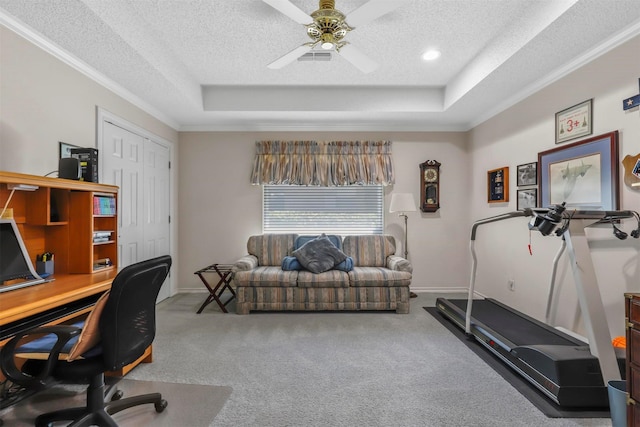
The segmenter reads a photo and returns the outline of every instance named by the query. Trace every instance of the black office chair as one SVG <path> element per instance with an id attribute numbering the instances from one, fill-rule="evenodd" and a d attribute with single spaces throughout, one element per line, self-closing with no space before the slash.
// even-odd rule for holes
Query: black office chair
<path id="1" fill-rule="evenodd" d="M 72 361 L 59 360 L 59 355 L 69 340 L 80 333 L 81 329 L 73 326 L 54 326 L 37 328 L 15 337 L 0 350 L 0 366 L 7 379 L 28 388 L 43 389 L 56 382 L 88 384 L 86 407 L 64 409 L 37 416 L 35 426 L 48 426 L 55 421 L 74 420 L 71 426 L 117 426 L 111 415 L 128 408 L 144 404 L 154 404 L 156 412 L 162 412 L 168 405 L 159 392 L 120 399 L 121 394 L 116 394 L 114 400 L 105 403 L 105 384 L 104 373 L 122 368 L 140 358 L 155 338 L 155 306 L 158 293 L 169 272 L 172 261 L 170 256 L 166 255 L 134 264 L 124 268 L 115 278 L 99 318 L 100 344 L 83 354 L 83 358 Z M 15 354 L 20 352 L 20 342 L 26 335 L 54 334 L 57 338 L 46 360 L 29 359 L 20 370 L 16 365 Z"/>

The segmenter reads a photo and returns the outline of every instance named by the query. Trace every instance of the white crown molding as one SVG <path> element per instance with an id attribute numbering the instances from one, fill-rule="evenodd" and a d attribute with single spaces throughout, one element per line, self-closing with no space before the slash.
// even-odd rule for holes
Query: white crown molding
<path id="1" fill-rule="evenodd" d="M 478 117 L 470 123 L 470 128 L 476 127 L 485 121 L 513 106 L 519 102 L 575 71 L 606 53 L 612 50 L 640 34 L 640 21 L 637 22 L 625 28 L 615 35 L 596 46 L 591 50 L 530 85 L 519 92 Z"/>
<path id="2" fill-rule="evenodd" d="M 276 124 L 251 122 L 251 124 L 245 123 L 225 123 L 202 125 L 185 125 L 180 127 L 179 132 L 289 132 L 293 131 L 298 132 L 465 132 L 469 130 L 469 126 L 465 125 L 421 125 L 403 124 L 399 125 L 380 123 L 318 123 L 314 124 L 304 123 L 282 123 Z"/>
<path id="3" fill-rule="evenodd" d="M 50 54 L 64 63 L 135 106 L 177 131 L 179 130 L 179 123 L 153 107 L 141 99 L 85 63 L 35 31 L 19 20 L 0 8 L 0 24 L 12 31 L 46 52 Z"/>

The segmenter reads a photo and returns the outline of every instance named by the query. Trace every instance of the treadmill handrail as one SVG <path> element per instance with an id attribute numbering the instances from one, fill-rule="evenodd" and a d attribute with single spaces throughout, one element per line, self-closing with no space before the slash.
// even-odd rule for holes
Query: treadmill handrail
<path id="1" fill-rule="evenodd" d="M 475 292 L 475 283 L 477 267 L 477 258 L 475 248 L 476 230 L 481 225 L 512 218 L 527 216 L 533 216 L 533 211 L 529 208 L 527 208 L 522 211 L 515 211 L 479 220 L 474 223 L 471 230 L 470 249 L 472 260 L 472 268 L 469 285 L 467 306 L 465 318 L 465 333 L 468 335 L 472 334 L 471 327 L 471 317 L 473 301 L 473 297 Z"/>
<path id="2" fill-rule="evenodd" d="M 467 311 L 465 318 L 465 332 L 471 335 L 471 323 L 472 303 L 475 292 L 475 283 L 477 268 L 477 258 L 475 250 L 475 244 L 477 228 L 482 225 L 512 218 L 540 215 L 548 212 L 551 208 L 526 208 L 521 211 L 514 211 L 478 220 L 472 225 L 470 243 L 470 250 L 472 258 L 472 267 L 469 285 Z M 636 215 L 634 211 L 626 210 L 605 211 L 589 210 L 571 210 L 569 214 L 565 213 L 571 219 L 592 219 L 598 222 L 605 220 L 613 221 L 619 219 L 632 218 Z M 551 292 L 555 286 L 555 272 L 557 261 L 564 250 L 565 241 L 563 240 L 562 246 L 554 262 L 554 269 L 551 280 Z M 548 297 L 548 303 L 546 317 L 548 319 L 550 315 L 549 310 L 550 293 Z"/>
<path id="3" fill-rule="evenodd" d="M 515 211 L 483 219 L 477 221 L 472 225 L 471 236 L 471 241 L 475 241 L 476 231 L 479 226 L 485 224 L 500 221 L 506 219 L 525 216 L 532 216 L 533 214 L 531 208 L 526 208 L 522 211 Z"/>

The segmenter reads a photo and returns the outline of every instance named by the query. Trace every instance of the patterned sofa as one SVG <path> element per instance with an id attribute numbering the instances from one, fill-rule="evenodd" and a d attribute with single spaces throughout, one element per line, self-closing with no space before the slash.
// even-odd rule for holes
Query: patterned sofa
<path id="1" fill-rule="evenodd" d="M 409 287 L 412 277 L 412 267 L 409 261 L 395 254 L 395 239 L 388 235 L 349 235 L 342 239 L 338 236 L 328 236 L 353 262 L 351 271 L 332 269 L 318 274 L 305 270 L 283 270 L 285 256 L 290 260 L 294 250 L 314 236 L 299 236 L 295 234 L 263 234 L 249 237 L 247 244 L 248 253 L 234 264 L 234 280 L 236 287 L 236 313 L 247 314 L 251 311 L 279 311 L 368 310 L 394 310 L 398 313 L 410 313 L 410 294 Z"/>

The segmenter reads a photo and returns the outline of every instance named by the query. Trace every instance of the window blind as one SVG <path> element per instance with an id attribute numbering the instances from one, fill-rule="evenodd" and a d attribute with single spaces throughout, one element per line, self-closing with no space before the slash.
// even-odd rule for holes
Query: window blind
<path id="1" fill-rule="evenodd" d="M 325 187 L 282 185 L 263 185 L 263 233 L 287 233 L 310 234 L 330 233 L 339 235 L 356 234 L 382 234 L 384 218 L 383 212 L 384 206 L 383 185 Z"/>

